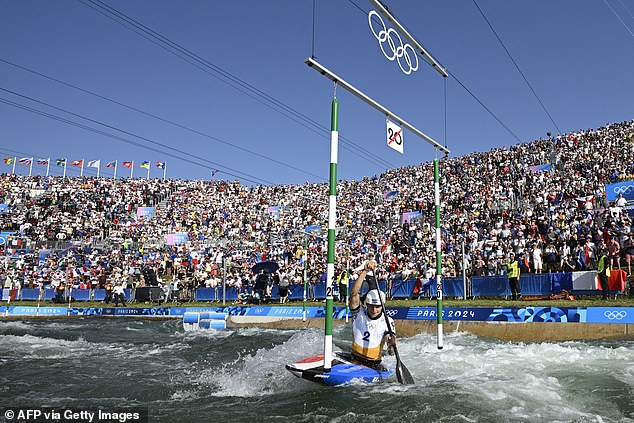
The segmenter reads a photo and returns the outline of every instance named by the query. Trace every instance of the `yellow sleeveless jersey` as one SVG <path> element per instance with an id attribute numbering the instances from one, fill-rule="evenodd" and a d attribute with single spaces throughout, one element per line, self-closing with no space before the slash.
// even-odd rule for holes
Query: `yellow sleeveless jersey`
<path id="1" fill-rule="evenodd" d="M 381 313 L 375 320 L 368 317 L 365 307 L 360 307 L 355 310 L 351 310 L 353 320 L 352 324 L 353 336 L 353 342 L 352 351 L 355 355 L 372 361 L 381 360 L 381 353 L 383 349 L 383 339 L 384 335 L 388 330 L 385 318 Z M 393 319 L 388 317 L 392 330 L 395 334 L 395 328 Z"/>

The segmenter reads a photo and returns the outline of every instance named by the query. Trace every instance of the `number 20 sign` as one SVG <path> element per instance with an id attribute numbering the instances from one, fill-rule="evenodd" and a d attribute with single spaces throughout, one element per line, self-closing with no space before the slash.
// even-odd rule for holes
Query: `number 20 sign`
<path id="1" fill-rule="evenodd" d="M 402 154 L 403 154 L 403 135 L 402 128 L 388 119 L 386 122 L 386 133 L 387 145 Z"/>

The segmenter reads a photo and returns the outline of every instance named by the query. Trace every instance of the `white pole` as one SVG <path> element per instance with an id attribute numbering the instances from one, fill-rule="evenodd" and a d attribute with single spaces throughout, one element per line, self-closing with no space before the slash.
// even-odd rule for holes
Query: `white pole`
<path id="1" fill-rule="evenodd" d="M 463 299 L 467 301 L 466 274 L 466 269 L 465 248 L 465 241 L 463 238 L 462 245 L 462 263 L 463 283 Z"/>
<path id="2" fill-rule="evenodd" d="M 439 173 L 439 162 L 437 158 L 435 158 L 433 163 L 434 169 L 434 179 L 435 219 L 436 241 L 436 276 L 437 298 L 437 348 L 442 349 L 444 345 L 443 342 L 443 325 L 442 306 L 443 298 L 442 275 L 442 264 L 441 241 L 440 212 L 440 196 Z"/>
<path id="3" fill-rule="evenodd" d="M 349 321 L 349 286 L 350 282 L 349 273 L 350 266 L 349 255 L 349 251 L 347 255 L 346 266 L 346 270 L 345 274 L 346 282 L 346 303 L 345 301 L 346 307 L 346 323 L 350 322 Z"/>
<path id="4" fill-rule="evenodd" d="M 307 258 L 308 238 L 308 234 L 305 234 L 304 244 L 303 259 L 304 263 L 303 264 L 303 304 L 303 316 L 302 321 L 306 322 L 307 312 Z"/>
<path id="5" fill-rule="evenodd" d="M 223 305 L 225 305 L 226 297 L 226 270 L 225 257 L 221 250 L 222 258 L 222 262 L 221 264 L 223 268 Z"/>

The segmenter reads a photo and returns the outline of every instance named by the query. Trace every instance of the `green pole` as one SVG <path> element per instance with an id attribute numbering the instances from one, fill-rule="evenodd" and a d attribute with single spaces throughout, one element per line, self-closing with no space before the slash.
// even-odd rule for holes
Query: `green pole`
<path id="1" fill-rule="evenodd" d="M 303 296 L 303 321 L 306 322 L 307 308 L 307 254 L 308 236 L 306 233 L 304 236 L 304 247 L 303 256 L 304 260 L 303 273 L 303 283 L 304 287 Z"/>
<path id="2" fill-rule="evenodd" d="M 336 224 L 337 171 L 338 143 L 338 105 L 335 95 L 332 102 L 331 113 L 330 173 L 329 182 L 329 203 L 328 226 L 328 242 L 327 265 L 326 296 L 325 332 L 324 347 L 324 371 L 330 371 L 332 363 L 332 325 L 333 305 L 333 285 L 335 254 Z"/>
<path id="3" fill-rule="evenodd" d="M 439 176 L 439 162 L 437 158 L 435 158 L 433 163 L 434 169 L 435 213 L 436 245 L 436 277 L 437 299 L 437 349 L 443 349 L 443 329 L 442 302 L 443 298 L 442 279 L 442 265 L 441 242 L 440 213 L 440 199 Z"/>
<path id="4" fill-rule="evenodd" d="M 349 286 L 350 282 L 349 273 L 350 264 L 349 257 L 349 251 L 347 251 L 346 268 L 345 279 L 346 277 L 346 323 L 348 323 L 349 317 Z"/>

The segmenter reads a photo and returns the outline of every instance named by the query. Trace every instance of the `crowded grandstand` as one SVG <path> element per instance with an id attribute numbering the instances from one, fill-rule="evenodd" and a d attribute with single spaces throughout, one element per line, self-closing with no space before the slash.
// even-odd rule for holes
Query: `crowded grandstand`
<path id="1" fill-rule="evenodd" d="M 251 267 L 258 261 L 271 260 L 280 264 L 279 279 L 287 279 L 291 286 L 303 284 L 305 267 L 309 285 L 325 279 L 328 184 L 278 185 L 245 185 L 237 181 L 197 181 L 169 179 L 23 176 L 4 172 L 0 177 L 0 277 L 5 289 L 68 285 L 81 289 L 96 289 L 120 282 L 129 287 L 176 285 L 180 300 L 193 299 L 195 288 L 220 286 L 223 280 L 238 291 L 255 283 Z M 608 251 L 612 267 L 625 270 L 630 276 L 634 252 L 631 227 L 634 201 L 634 120 L 548 138 L 441 161 L 441 192 L 442 276 L 447 278 L 502 275 L 510 252 L 519 257 L 522 274 L 588 270 L 597 268 L 598 251 Z M 380 263 L 382 280 L 429 280 L 436 275 L 432 163 L 389 170 L 382 174 L 357 181 L 339 180 L 336 253 L 336 274 L 357 268 L 370 257 Z"/>

